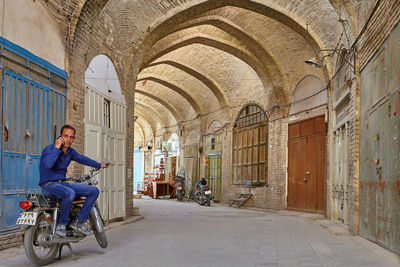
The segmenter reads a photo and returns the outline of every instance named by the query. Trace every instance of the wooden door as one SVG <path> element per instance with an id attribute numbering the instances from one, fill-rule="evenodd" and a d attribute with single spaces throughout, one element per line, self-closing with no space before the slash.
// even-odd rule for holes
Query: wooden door
<path id="1" fill-rule="evenodd" d="M 289 125 L 288 158 L 288 197 L 287 208 L 322 213 L 325 211 L 324 187 L 325 177 L 325 170 L 326 138 L 325 134 L 326 130 L 323 116 Z"/>
<path id="2" fill-rule="evenodd" d="M 109 101 L 100 93 L 91 87 L 87 86 L 87 92 L 85 98 L 85 128 L 84 151 L 87 156 L 99 162 L 104 161 L 113 164 L 107 169 L 101 171 L 97 177 L 100 194 L 98 198 L 99 208 L 104 220 L 110 220 L 126 216 L 126 154 L 125 150 L 126 136 L 124 127 L 125 123 L 125 108 L 122 104 L 113 101 Z M 85 173 L 89 173 L 90 167 L 85 166 Z"/>
<path id="3" fill-rule="evenodd" d="M 207 184 L 208 184 L 213 196 L 215 202 L 216 201 L 220 201 L 221 196 L 221 192 L 222 160 L 222 155 L 223 154 L 220 153 L 216 154 L 207 154 L 206 156 L 208 157 L 209 163 L 205 168 L 205 178 L 207 178 Z"/>

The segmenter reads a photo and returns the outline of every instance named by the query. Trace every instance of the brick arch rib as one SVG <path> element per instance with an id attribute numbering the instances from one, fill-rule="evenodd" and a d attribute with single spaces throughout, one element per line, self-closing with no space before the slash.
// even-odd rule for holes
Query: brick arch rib
<path id="1" fill-rule="evenodd" d="M 139 131 L 140 131 L 143 137 L 144 141 L 146 140 L 146 135 L 144 129 L 144 128 L 139 121 L 135 121 L 135 122 L 138 126 L 139 127 Z M 152 132 L 153 133 L 154 133 L 153 129 Z"/>
<path id="2" fill-rule="evenodd" d="M 137 82 L 148 80 L 158 83 L 171 89 L 179 94 L 187 100 L 190 104 L 194 110 L 197 115 L 202 114 L 202 111 L 197 103 L 191 96 L 178 86 L 175 85 L 169 82 L 162 79 L 156 77 L 148 76 L 149 77 L 144 77 L 137 80 Z"/>
<path id="3" fill-rule="evenodd" d="M 79 0 L 71 17 L 68 36 L 69 44 L 68 42 L 69 48 L 69 54 L 71 51 L 73 43 L 76 27 L 82 11 L 87 0 Z"/>
<path id="4" fill-rule="evenodd" d="M 246 47 L 255 57 L 260 59 L 260 61 L 268 72 L 271 82 L 274 88 L 285 88 L 285 98 L 287 94 L 286 92 L 289 90 L 286 79 L 282 73 L 283 73 L 282 69 L 275 58 L 267 51 L 252 37 L 238 26 L 221 16 L 214 15 L 210 16 L 203 17 L 188 21 L 179 25 L 174 32 L 202 25 L 211 25 L 223 31 L 228 33 L 232 36 L 241 41 Z"/>
<path id="5" fill-rule="evenodd" d="M 138 111 L 138 113 L 147 114 L 149 109 L 150 110 L 151 110 L 151 116 L 155 118 L 153 119 L 157 121 L 165 128 L 167 125 L 165 121 L 160 114 L 149 106 L 138 102 L 135 102 L 135 112 Z M 150 115 L 149 113 L 149 116 L 147 115 L 144 116 L 151 126 L 150 120 L 148 118 Z M 158 131 L 152 127 L 153 131 L 154 132 Z"/>
<path id="6" fill-rule="evenodd" d="M 221 107 L 224 107 L 229 106 L 227 98 L 224 94 L 222 90 L 210 79 L 208 78 L 204 75 L 197 71 L 192 68 L 182 64 L 175 61 L 166 60 L 164 61 L 159 61 L 151 63 L 151 64 L 147 66 L 150 67 L 164 64 L 172 66 L 182 71 L 183 71 L 192 76 L 196 79 L 200 81 L 208 87 L 212 92 L 219 102 Z"/>
<path id="7" fill-rule="evenodd" d="M 153 134 L 157 131 L 156 130 L 153 126 L 153 125 L 149 120 L 147 115 L 143 113 L 143 111 L 142 110 L 134 113 L 138 115 L 138 120 L 135 122 L 137 122 L 141 121 L 143 128 L 143 130 L 146 125 L 150 130 L 152 134 L 153 137 L 155 135 Z M 145 123 L 145 126 L 143 126 L 144 125 Z"/>
<path id="8" fill-rule="evenodd" d="M 76 27 L 74 27 L 72 35 L 70 31 L 70 37 L 69 35 L 70 41 L 70 54 L 74 53 L 74 48 L 78 47 L 82 50 L 86 50 L 88 47 L 89 41 L 88 43 L 88 38 L 90 38 L 89 32 L 90 32 L 94 24 L 97 20 L 95 19 L 102 11 L 109 0 L 86 0 L 81 8 L 77 7 L 80 9 L 79 16 L 76 22 Z"/>
<path id="9" fill-rule="evenodd" d="M 253 68 L 263 83 L 265 88 L 267 88 L 271 79 L 267 75 L 264 67 L 258 59 L 253 57 L 247 53 L 233 46 L 228 43 L 225 43 L 220 40 L 213 39 L 209 36 L 202 34 L 197 34 L 179 42 L 175 43 L 156 54 L 151 57 L 145 65 L 149 65 L 153 61 L 160 57 L 177 49 L 194 44 L 201 44 L 216 48 L 220 50 L 228 53 L 238 58 Z M 275 101 L 279 102 L 280 98 L 284 104 L 287 97 L 279 98 L 281 96 L 276 93 L 285 93 L 281 85 L 274 85 L 273 91 L 275 95 Z"/>
<path id="10" fill-rule="evenodd" d="M 177 122 L 182 121 L 182 118 L 178 112 L 170 105 L 166 102 L 160 98 L 155 96 L 154 95 L 144 91 L 136 89 L 135 92 L 136 93 L 147 96 L 148 97 L 163 105 L 163 106 L 169 110 L 174 117 Z"/>
<path id="11" fill-rule="evenodd" d="M 247 1 L 239 0 L 210 0 L 192 6 L 175 14 L 166 20 L 161 20 L 158 22 L 154 23 L 155 27 L 147 37 L 144 40 L 138 48 L 133 51 L 130 57 L 129 67 L 127 73 L 129 75 L 138 73 L 143 64 L 144 58 L 149 52 L 154 44 L 159 40 L 173 32 L 182 23 L 192 18 L 212 10 L 226 6 L 234 6 L 255 12 L 271 18 L 287 26 L 299 34 L 316 50 L 325 47 L 328 41 L 321 37 L 318 32 L 308 30 L 306 22 L 302 25 L 293 18 L 286 14 L 273 8 L 261 3 L 258 3 L 252 0 Z"/>

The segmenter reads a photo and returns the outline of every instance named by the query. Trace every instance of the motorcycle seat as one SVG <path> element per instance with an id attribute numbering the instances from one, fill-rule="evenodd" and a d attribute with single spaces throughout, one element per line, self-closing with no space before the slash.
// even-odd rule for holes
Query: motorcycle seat
<path id="1" fill-rule="evenodd" d="M 60 199 L 53 195 L 44 195 L 45 198 L 47 202 L 50 206 L 50 207 L 54 207 L 62 205 L 61 204 L 61 199 Z M 76 199 L 71 203 L 74 204 L 83 204 L 85 200 L 85 198 L 79 197 L 78 198 L 74 198 Z"/>
<path id="2" fill-rule="evenodd" d="M 85 200 L 85 198 L 83 197 L 79 197 L 75 199 L 75 200 L 71 203 L 76 205 L 77 204 L 83 204 Z"/>

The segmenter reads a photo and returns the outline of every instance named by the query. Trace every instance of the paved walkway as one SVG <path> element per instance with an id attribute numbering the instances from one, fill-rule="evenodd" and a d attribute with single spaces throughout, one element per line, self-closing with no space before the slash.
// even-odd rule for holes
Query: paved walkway
<path id="1" fill-rule="evenodd" d="M 70 252 L 66 249 L 62 260 L 57 262 L 52 266 L 141 266 L 146 267 L 155 266 L 247 266 L 390 266 L 400 266 L 399 256 L 388 251 L 360 237 L 351 236 L 347 231 L 331 222 L 316 215 L 286 211 L 275 213 L 253 210 L 237 209 L 220 206 L 203 207 L 191 202 L 178 202 L 174 200 L 162 200 L 143 199 L 135 201 L 135 206 L 140 206 L 140 212 L 145 218 L 134 223 L 120 225 L 107 231 L 109 246 L 105 251 L 99 247 L 94 238 L 90 238 L 85 242 L 72 245 L 78 259 L 73 261 Z M 0 266 L 31 266 L 21 248 L 0 251 Z"/>

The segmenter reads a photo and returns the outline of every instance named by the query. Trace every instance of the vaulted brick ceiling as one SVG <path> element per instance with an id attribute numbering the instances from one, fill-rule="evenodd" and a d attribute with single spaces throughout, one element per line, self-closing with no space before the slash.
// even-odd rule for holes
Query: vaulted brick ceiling
<path id="1" fill-rule="evenodd" d="M 159 131 L 219 110 L 224 110 L 226 122 L 232 119 L 243 104 L 249 102 L 264 103 L 272 107 L 289 103 L 297 83 L 305 76 L 311 74 L 324 79 L 323 71 L 305 66 L 304 61 L 313 56 L 319 48 L 335 46 L 335 31 L 338 26 L 338 15 L 329 0 L 312 0 L 308 1 L 296 0 L 213 0 L 209 1 L 191 0 L 148 0 L 144 1 L 122 0 L 50 0 L 44 1 L 58 22 L 70 55 L 83 55 L 88 62 L 97 53 L 106 53 L 112 58 L 120 75 L 121 83 L 126 84 L 131 80 L 136 81 L 135 110 L 142 115 L 148 129 Z"/>

